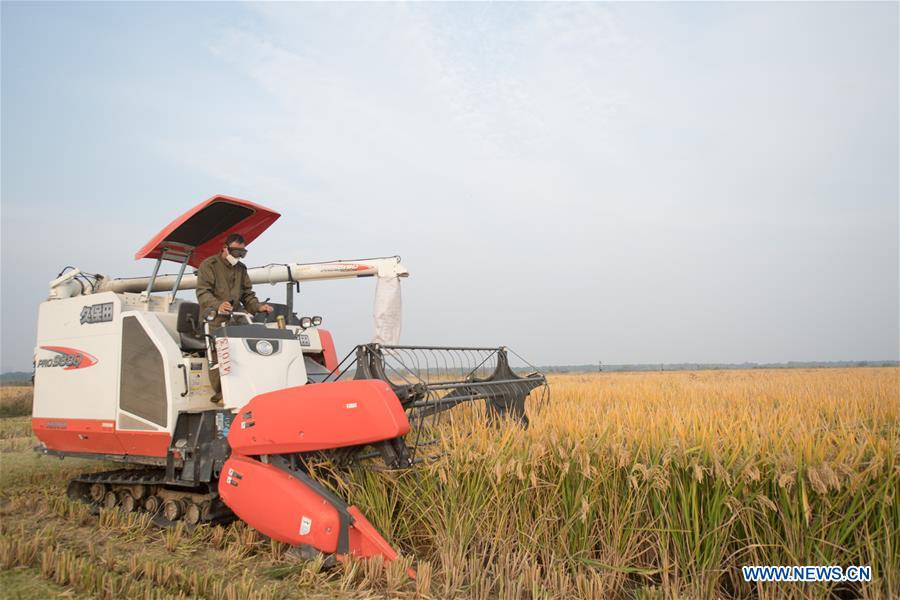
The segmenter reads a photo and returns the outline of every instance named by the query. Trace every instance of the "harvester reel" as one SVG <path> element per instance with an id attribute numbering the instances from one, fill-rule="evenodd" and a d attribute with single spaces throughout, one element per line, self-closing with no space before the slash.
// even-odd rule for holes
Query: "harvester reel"
<path id="1" fill-rule="evenodd" d="M 418 447 L 434 443 L 420 438 L 424 429 L 439 426 L 442 414 L 459 405 L 473 401 L 484 400 L 487 422 L 496 424 L 508 419 L 526 429 L 530 423 L 525 409 L 526 399 L 536 390 L 540 390 L 540 401 L 550 396 L 545 376 L 506 347 L 491 348 L 383 345 L 372 343 L 357 346 L 328 377 L 326 381 L 349 379 L 375 379 L 387 382 L 398 398 L 416 432 L 405 437 L 414 441 L 411 446 L 399 439 L 385 441 L 373 452 L 355 455 L 356 461 L 381 455 L 388 468 L 411 466 L 416 460 Z M 528 375 L 520 376 L 514 371 L 509 362 L 510 351 L 529 368 Z"/>

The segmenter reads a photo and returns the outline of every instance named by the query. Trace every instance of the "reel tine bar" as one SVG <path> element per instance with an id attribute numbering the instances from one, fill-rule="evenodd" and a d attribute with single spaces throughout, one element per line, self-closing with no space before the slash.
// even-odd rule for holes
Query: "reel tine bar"
<path id="1" fill-rule="evenodd" d="M 375 343 L 357 346 L 352 361 L 349 355 L 341 364 L 348 364 L 338 376 L 337 370 L 328 377 L 334 380 L 353 372 L 353 379 L 381 379 L 391 386 L 411 418 L 416 418 L 422 425 L 424 417 L 434 417 L 462 403 L 475 400 L 484 400 L 489 421 L 508 416 L 517 421 L 524 427 L 528 427 L 528 418 L 525 412 L 525 400 L 534 389 L 543 387 L 542 398 L 546 396 L 547 382 L 545 376 L 536 370 L 524 376 L 518 376 L 510 366 L 506 347 L 495 348 L 380 345 Z"/>

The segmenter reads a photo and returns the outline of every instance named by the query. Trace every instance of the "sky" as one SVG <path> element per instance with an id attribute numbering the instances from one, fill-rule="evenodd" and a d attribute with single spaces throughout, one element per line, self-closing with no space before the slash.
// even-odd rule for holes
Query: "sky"
<path id="1" fill-rule="evenodd" d="M 215 193 L 243 197 L 282 212 L 282 218 L 249 247 L 247 265 L 400 255 L 412 275 L 403 282 L 403 344 L 507 345 L 536 364 L 871 360 L 900 359 L 898 3 L 367 4 L 269 3 L 2 3 L 0 219 L 0 370 L 30 370 L 38 305 L 46 299 L 47 285 L 67 264 L 116 277 L 149 275 L 153 262 L 133 260 L 134 252 L 176 216 Z M 372 338 L 373 280 L 306 283 L 297 302 L 300 314 L 322 314 L 341 354 Z M 284 286 L 257 286 L 258 297 L 282 301 Z"/>

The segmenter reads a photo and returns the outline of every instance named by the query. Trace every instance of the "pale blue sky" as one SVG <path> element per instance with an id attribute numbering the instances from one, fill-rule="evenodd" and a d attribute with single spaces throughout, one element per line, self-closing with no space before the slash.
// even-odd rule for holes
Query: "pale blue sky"
<path id="1" fill-rule="evenodd" d="M 404 284 L 404 343 L 509 345 L 536 363 L 900 359 L 898 208 L 898 3 L 430 4 L 2 3 L 2 366 L 3 370 L 30 368 L 38 304 L 46 297 L 46 283 L 68 264 L 114 276 L 147 275 L 152 265 L 133 261 L 134 251 L 176 215 L 216 192 L 235 195 L 273 207 L 285 216 L 251 247 L 247 264 L 401 254 L 412 275 Z M 300 295 L 304 314 L 323 314 L 342 352 L 371 338 L 372 281 L 308 284 Z M 284 287 L 261 286 L 259 296 L 281 300 Z"/>

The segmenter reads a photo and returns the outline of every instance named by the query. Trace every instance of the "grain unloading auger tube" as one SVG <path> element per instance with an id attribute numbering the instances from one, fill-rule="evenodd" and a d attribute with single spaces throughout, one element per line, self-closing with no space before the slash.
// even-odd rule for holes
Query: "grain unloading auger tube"
<path id="1" fill-rule="evenodd" d="M 246 270 L 253 284 L 285 284 L 286 304 L 273 304 L 278 318 L 273 323 L 236 311 L 225 325 L 214 329 L 197 303 L 177 296 L 177 291 L 196 288 L 199 278 L 186 270 L 219 253 L 228 234 L 241 233 L 248 245 L 280 216 L 258 204 L 227 196 L 214 196 L 181 215 L 150 240 L 134 257 L 156 259 L 150 277 L 119 280 L 68 268 L 50 282 L 50 294 L 39 310 L 32 428 L 41 445 L 35 449 L 48 456 L 90 458 L 127 464 L 129 468 L 83 475 L 70 482 L 69 495 L 101 507 L 148 511 L 159 525 L 210 523 L 239 518 L 270 537 L 299 548 L 304 553 L 323 553 L 333 558 L 382 556 L 389 562 L 398 555 L 355 507 L 341 499 L 315 478 L 316 464 L 325 459 L 336 469 L 358 466 L 373 467 L 372 459 L 383 458 L 383 468 L 408 468 L 420 460 L 417 449 L 431 441 L 451 407 L 483 399 L 488 420 L 506 416 L 526 426 L 525 401 L 529 395 L 548 393 L 545 377 L 506 348 L 413 347 L 396 345 L 400 330 L 400 280 L 409 274 L 397 257 L 267 265 Z M 301 282 L 370 277 L 376 280 L 375 343 L 360 345 L 339 365 L 331 335 L 321 327 L 322 317 L 297 317 L 292 296 Z M 177 275 L 160 275 L 163 260 L 179 264 Z M 222 395 L 213 394 L 211 372 L 218 371 Z"/>

